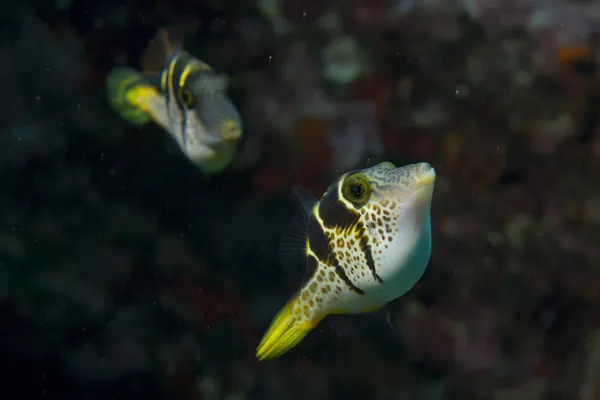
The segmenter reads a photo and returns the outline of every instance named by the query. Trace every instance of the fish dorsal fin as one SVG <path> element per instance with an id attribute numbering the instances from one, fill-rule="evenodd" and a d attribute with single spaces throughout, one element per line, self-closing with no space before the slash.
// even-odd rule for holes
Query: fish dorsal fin
<path id="1" fill-rule="evenodd" d="M 168 62 L 174 54 L 178 53 L 183 51 L 184 41 L 184 34 L 182 30 L 176 26 L 170 26 L 168 27 L 162 27 L 158 29 L 157 36 L 157 40 L 161 45 L 165 61 Z"/>
<path id="2" fill-rule="evenodd" d="M 140 64 L 142 71 L 161 71 L 169 62 L 175 54 L 183 50 L 183 32 L 180 28 L 168 26 L 159 28 L 154 38 L 148 43 L 141 56 L 140 60 Z"/>
<path id="3" fill-rule="evenodd" d="M 309 220 L 312 210 L 318 201 L 314 195 L 306 189 L 298 187 L 292 189 L 298 208 L 280 242 L 277 251 L 278 258 L 284 268 L 295 270 L 298 268 L 305 268 L 306 260 L 306 250 Z"/>

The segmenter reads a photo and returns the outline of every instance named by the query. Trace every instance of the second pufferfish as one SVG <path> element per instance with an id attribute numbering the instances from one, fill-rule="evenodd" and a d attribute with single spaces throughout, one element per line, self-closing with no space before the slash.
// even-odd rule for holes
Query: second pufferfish
<path id="1" fill-rule="evenodd" d="M 388 161 L 369 168 L 348 172 L 336 180 L 318 201 L 304 191 L 295 191 L 302 204 L 302 214 L 296 226 L 300 235 L 282 246 L 288 256 L 300 256 L 306 267 L 306 276 L 300 288 L 274 318 L 257 349 L 256 356 L 261 361 L 278 357 L 295 346 L 328 315 L 362 313 L 374 311 L 409 291 L 424 273 L 431 254 L 431 234 L 430 211 L 436 175 L 434 168 L 427 163 L 419 163 L 397 168 Z"/>
<path id="2" fill-rule="evenodd" d="M 107 76 L 107 92 L 110 106 L 126 120 L 135 125 L 143 125 L 152 121 L 165 129 L 178 144 L 184 154 L 208 176 L 223 171 L 231 164 L 242 136 L 242 121 L 237 109 L 227 95 L 228 78 L 224 75 L 216 72 L 207 64 L 183 50 L 182 44 L 173 45 L 166 29 L 160 29 L 156 41 L 162 44 L 165 58 L 162 70 L 158 72 L 141 72 L 129 67 L 114 67 Z"/>

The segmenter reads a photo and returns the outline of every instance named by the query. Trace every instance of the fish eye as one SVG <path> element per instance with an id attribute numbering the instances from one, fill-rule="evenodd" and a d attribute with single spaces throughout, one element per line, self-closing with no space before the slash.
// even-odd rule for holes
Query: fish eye
<path id="1" fill-rule="evenodd" d="M 352 194 L 353 197 L 357 198 L 361 198 L 363 194 L 363 189 L 362 185 L 352 185 L 350 188 L 350 190 Z"/>
<path id="2" fill-rule="evenodd" d="M 184 106 L 188 109 L 190 109 L 194 107 L 195 103 L 195 99 L 191 92 L 187 89 L 182 87 L 180 87 L 179 92 L 179 96 L 180 100 Z"/>
<path id="3" fill-rule="evenodd" d="M 343 190 L 343 194 L 346 200 L 356 204 L 363 204 L 369 199 L 370 195 L 370 187 L 368 183 L 361 175 L 355 175 L 348 178 L 344 183 Z"/>

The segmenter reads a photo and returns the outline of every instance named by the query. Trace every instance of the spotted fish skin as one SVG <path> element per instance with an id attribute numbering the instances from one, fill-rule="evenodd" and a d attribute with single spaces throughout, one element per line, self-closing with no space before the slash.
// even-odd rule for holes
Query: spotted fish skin
<path id="1" fill-rule="evenodd" d="M 431 254 L 431 234 L 430 211 L 435 179 L 435 171 L 428 163 L 419 163 L 397 168 L 393 164 L 385 162 L 367 169 L 351 171 L 343 175 L 330 186 L 319 201 L 315 203 L 308 218 L 306 233 L 305 260 L 308 274 L 300 289 L 276 317 L 257 350 L 257 359 L 263 360 L 277 357 L 294 346 L 324 318 L 331 314 L 350 314 L 374 311 L 409 291 L 424 273 Z"/>

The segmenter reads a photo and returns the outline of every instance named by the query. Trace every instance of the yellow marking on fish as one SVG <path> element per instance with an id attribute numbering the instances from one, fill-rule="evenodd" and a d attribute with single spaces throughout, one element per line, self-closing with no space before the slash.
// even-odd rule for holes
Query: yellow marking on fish
<path id="1" fill-rule="evenodd" d="M 319 263 L 323 261 L 318 258 L 318 257 L 312 250 L 310 247 L 309 240 L 307 240 L 306 255 L 308 257 L 310 256 L 313 257 L 316 261 L 317 259 Z M 317 268 L 315 268 L 312 274 L 307 280 L 306 282 L 310 282 L 317 272 L 319 267 L 317 265 Z"/>
<path id="2" fill-rule="evenodd" d="M 356 210 L 353 204 L 344 197 L 342 191 L 343 184 L 342 183 L 346 178 L 348 174 L 344 174 L 342 178 L 341 178 L 339 182 L 340 182 L 337 186 L 337 200 L 339 201 L 346 206 L 346 208 L 352 211 L 356 211 Z M 326 226 L 323 223 L 322 226 Z"/>
<path id="3" fill-rule="evenodd" d="M 156 120 L 160 120 L 159 116 L 155 115 L 156 109 L 151 108 L 160 100 L 160 95 L 155 88 L 146 82 L 142 74 L 132 69 L 119 67 L 112 70 L 107 76 L 107 92 L 108 100 L 112 108 L 126 120 L 131 123 L 138 125 L 143 125 L 152 119 Z"/>
<path id="4" fill-rule="evenodd" d="M 163 91 L 166 91 L 167 89 L 167 72 L 165 71 L 163 71 L 161 77 L 161 87 Z"/>
<path id="5" fill-rule="evenodd" d="M 172 90 L 174 90 L 173 84 L 174 84 L 173 80 L 173 76 L 175 65 L 176 67 L 177 58 L 174 58 L 171 62 L 169 66 L 169 74 L 168 72 L 169 77 L 169 81 L 170 85 L 169 85 Z"/>
<path id="6" fill-rule="evenodd" d="M 139 87 L 129 88 L 125 94 L 125 97 L 129 103 L 134 105 L 148 113 L 152 115 L 152 109 L 149 105 L 150 98 L 156 96 L 160 95 L 158 91 L 155 88 L 147 86 L 137 86 Z"/>
<path id="7" fill-rule="evenodd" d="M 195 71 L 212 71 L 212 68 L 207 64 L 201 61 L 195 59 L 191 59 L 182 73 L 180 77 L 179 84 L 180 88 L 184 86 L 186 81 L 189 76 L 189 74 Z"/>
<path id="8" fill-rule="evenodd" d="M 310 331 L 316 327 L 322 318 L 313 318 L 313 320 L 305 322 L 297 319 L 295 315 L 295 309 L 298 305 L 298 298 L 295 297 L 288 302 L 275 317 L 269 328 L 257 348 L 256 356 L 259 361 L 276 358 L 298 344 Z"/>
<path id="9" fill-rule="evenodd" d="M 317 220 L 320 226 L 324 229 L 325 229 L 325 225 L 319 213 L 319 210 L 320 202 L 318 202 L 313 210 L 313 215 Z"/>
<path id="10" fill-rule="evenodd" d="M 195 69 L 193 65 L 192 64 L 188 64 L 185 68 L 180 77 L 179 83 L 179 87 L 184 87 L 184 85 L 190 73 Z"/>
<path id="11" fill-rule="evenodd" d="M 313 308 L 309 311 L 305 300 L 300 292 L 290 299 L 286 305 L 275 316 L 257 348 L 256 356 L 259 361 L 277 358 L 301 342 L 320 322 L 324 318 L 330 313 L 335 313 L 336 311 L 325 313 L 320 312 Z M 307 237 L 305 253 L 307 257 L 312 257 L 316 260 L 320 260 L 309 247 L 309 240 Z M 318 268 L 313 271 L 313 274 L 317 272 Z M 311 276 L 307 281 L 312 280 Z M 340 314 L 345 313 L 340 310 Z"/>
<path id="12" fill-rule="evenodd" d="M 115 97 L 118 98 L 127 98 L 127 92 L 131 90 L 131 87 L 128 85 L 140 79 L 138 77 L 134 75 L 127 79 L 123 79 L 120 83 L 118 90 Z"/>

